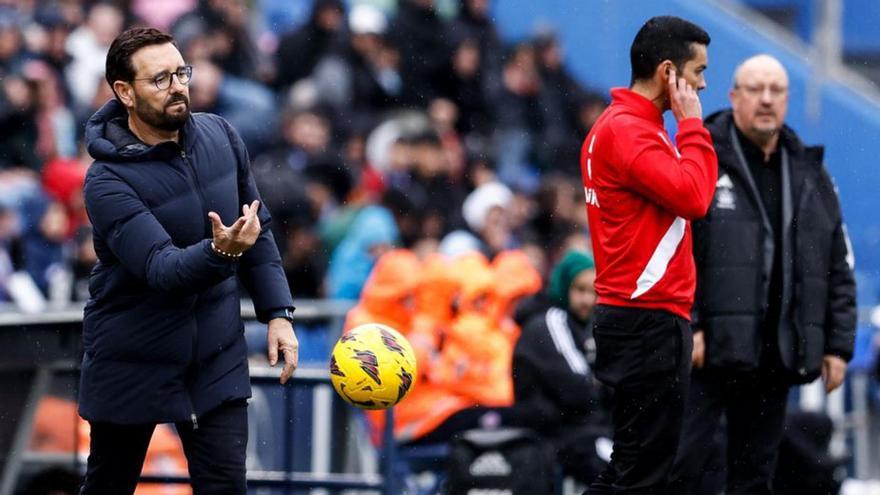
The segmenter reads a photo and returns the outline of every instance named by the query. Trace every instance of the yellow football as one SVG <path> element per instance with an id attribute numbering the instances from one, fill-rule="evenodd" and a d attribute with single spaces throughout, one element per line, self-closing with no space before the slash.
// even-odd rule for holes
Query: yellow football
<path id="1" fill-rule="evenodd" d="M 330 376 L 333 387 L 344 400 L 357 407 L 365 409 L 385 409 L 393 406 L 405 398 L 414 385 L 417 369 L 415 355 L 410 344 L 405 337 L 391 327 L 375 323 L 369 323 L 354 328 L 340 337 L 333 349 L 330 360 Z"/>

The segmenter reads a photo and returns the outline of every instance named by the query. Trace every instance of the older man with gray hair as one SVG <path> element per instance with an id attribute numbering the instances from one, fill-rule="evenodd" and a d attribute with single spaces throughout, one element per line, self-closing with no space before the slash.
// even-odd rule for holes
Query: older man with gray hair
<path id="1" fill-rule="evenodd" d="M 707 217 L 693 223 L 694 249 L 698 280 L 694 309 L 694 340 L 692 382 L 681 441 L 669 493 L 680 495 L 695 493 L 723 412 L 727 420 L 726 494 L 769 494 L 782 432 L 789 388 L 822 377 L 827 393 L 841 385 L 853 350 L 856 315 L 853 261 L 835 187 L 823 164 L 823 147 L 806 147 L 793 130 L 784 124 L 789 100 L 789 78 L 780 62 L 767 54 L 748 58 L 737 68 L 730 94 L 731 107 L 705 119 L 720 163 L 715 195 Z"/>

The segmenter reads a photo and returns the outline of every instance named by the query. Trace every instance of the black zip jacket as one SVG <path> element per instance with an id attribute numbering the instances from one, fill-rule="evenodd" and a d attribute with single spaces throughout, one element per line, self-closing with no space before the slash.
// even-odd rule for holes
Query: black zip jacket
<path id="1" fill-rule="evenodd" d="M 705 331 L 707 368 L 748 371 L 760 367 L 764 336 L 774 334 L 763 330 L 764 315 L 767 309 L 774 250 L 782 249 L 782 292 L 781 315 L 777 335 L 782 365 L 790 372 L 792 383 L 806 383 L 820 375 L 823 355 L 836 355 L 848 361 L 852 356 L 856 321 L 855 283 L 853 273 L 853 261 L 835 187 L 823 165 L 823 147 L 805 147 L 790 127 L 783 127 L 780 141 L 784 149 L 781 174 L 782 194 L 782 246 L 777 245 L 770 222 L 737 140 L 731 110 L 710 115 L 706 120 L 719 160 L 719 177 L 713 202 L 706 217 L 693 223 L 694 252 L 697 268 L 697 285 L 694 309 L 694 329 Z"/>

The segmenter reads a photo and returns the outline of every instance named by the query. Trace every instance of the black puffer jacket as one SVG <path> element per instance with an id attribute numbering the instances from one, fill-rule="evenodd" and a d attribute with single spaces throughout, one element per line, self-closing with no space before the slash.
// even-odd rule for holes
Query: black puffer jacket
<path id="1" fill-rule="evenodd" d="M 823 165 L 823 147 L 805 147 L 792 130 L 784 126 L 781 137 L 790 166 L 782 172 L 782 224 L 785 229 L 782 246 L 776 246 L 771 226 L 758 199 L 760 195 L 745 164 L 738 156 L 732 113 L 728 110 L 711 115 L 706 119 L 719 159 L 718 185 L 707 217 L 693 223 L 694 251 L 698 275 L 694 320 L 695 328 L 705 330 L 707 367 L 734 370 L 750 370 L 759 367 L 763 342 L 762 321 L 766 310 L 774 249 L 782 249 L 783 273 L 782 314 L 777 340 L 783 364 L 791 372 L 792 382 L 808 382 L 820 375 L 823 356 L 829 354 L 848 359 L 852 356 L 856 318 L 855 289 L 851 254 L 835 188 Z"/>
<path id="2" fill-rule="evenodd" d="M 103 106 L 90 120 L 85 132 L 89 151 L 95 159 L 86 176 L 84 192 L 87 210 L 94 228 L 94 245 L 99 260 L 90 277 L 90 298 L 84 310 L 80 413 L 87 420 L 127 424 L 174 422 L 194 419 L 227 401 L 250 397 L 247 351 L 240 309 L 239 279 L 251 295 L 259 320 L 266 323 L 275 309 L 292 307 L 292 300 L 269 227 L 271 219 L 265 207 L 259 210 L 263 231 L 254 246 L 235 262 L 221 257 L 210 248 L 212 235 L 207 213 L 214 210 L 228 226 L 239 217 L 242 205 L 260 198 L 250 172 L 247 150 L 236 132 L 221 118 L 208 114 L 194 113 L 182 129 L 181 145 L 170 141 L 151 146 L 141 143 L 127 130 L 125 108 L 114 99 Z"/>

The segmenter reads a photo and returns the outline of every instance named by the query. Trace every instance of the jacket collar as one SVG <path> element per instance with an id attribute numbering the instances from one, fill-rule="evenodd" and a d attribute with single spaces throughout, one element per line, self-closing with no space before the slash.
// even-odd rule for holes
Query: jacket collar
<path id="1" fill-rule="evenodd" d="M 113 98 L 102 106 L 90 119 L 86 126 L 86 140 L 89 152 L 95 160 L 104 160 L 112 162 L 133 162 L 159 160 L 167 160 L 176 155 L 184 148 L 190 154 L 195 143 L 196 135 L 196 128 L 192 114 L 181 129 L 181 144 L 169 141 L 150 146 L 142 142 L 132 134 L 127 125 L 127 112 L 123 105 Z"/>
<path id="2" fill-rule="evenodd" d="M 611 89 L 612 103 L 610 105 L 624 107 L 626 112 L 643 118 L 651 121 L 663 127 L 663 119 L 662 114 L 651 101 L 639 94 L 627 88 L 620 87 Z"/>

